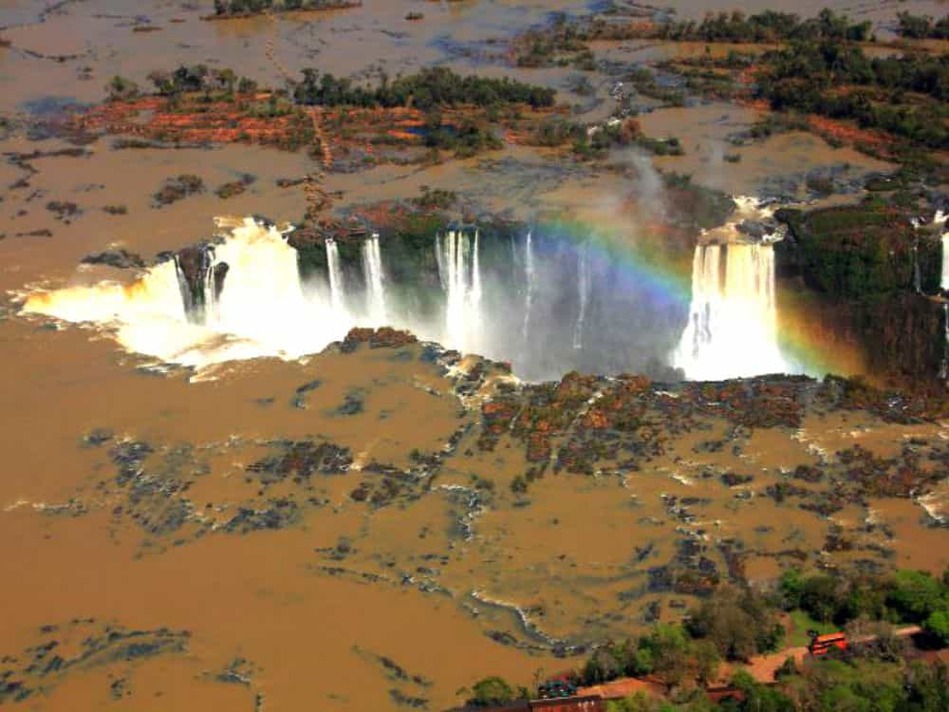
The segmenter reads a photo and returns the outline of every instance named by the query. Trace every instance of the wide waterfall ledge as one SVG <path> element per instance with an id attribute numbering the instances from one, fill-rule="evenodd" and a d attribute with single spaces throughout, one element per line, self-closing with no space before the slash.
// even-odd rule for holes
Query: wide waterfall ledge
<path id="1" fill-rule="evenodd" d="M 774 231 L 751 235 L 732 224 L 702 235 L 693 257 L 690 294 L 675 286 L 684 280 L 640 258 L 612 248 L 590 235 L 565 234 L 552 226 L 502 232 L 466 225 L 451 225 L 424 240 L 384 236 L 367 229 L 355 237 L 327 237 L 305 246 L 290 244 L 288 231 L 258 217 L 217 221 L 224 231 L 215 240 L 181 250 L 147 269 L 129 283 L 105 282 L 28 293 L 21 312 L 44 315 L 68 322 L 92 324 L 110 332 L 126 351 L 197 369 L 233 360 L 272 357 L 293 360 L 321 351 L 356 327 L 392 326 L 459 351 L 513 363 L 515 375 L 526 380 L 553 380 L 572 370 L 607 374 L 625 372 L 644 373 L 658 380 L 688 379 L 711 380 L 801 371 L 782 355 L 778 340 L 778 307 L 775 289 Z M 750 204 L 740 204 L 739 215 L 764 215 Z"/>

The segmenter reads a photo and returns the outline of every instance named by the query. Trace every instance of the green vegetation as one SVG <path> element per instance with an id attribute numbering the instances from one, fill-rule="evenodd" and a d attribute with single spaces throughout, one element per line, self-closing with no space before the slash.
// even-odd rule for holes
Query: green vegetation
<path id="1" fill-rule="evenodd" d="M 240 77 L 229 68 L 215 69 L 202 64 L 190 66 L 181 65 L 172 72 L 157 70 L 149 73 L 148 78 L 161 96 L 176 98 L 182 94 L 203 92 L 207 100 L 233 100 L 235 93 L 241 94 L 254 93 L 257 89 L 257 83 L 245 77 Z"/>
<path id="2" fill-rule="evenodd" d="M 452 150 L 457 158 L 463 158 L 472 156 L 484 150 L 498 149 L 503 146 L 502 142 L 497 138 L 489 126 L 469 118 L 464 119 L 457 127 L 443 125 L 441 113 L 434 109 L 427 114 L 424 129 L 424 143 L 430 148 Z"/>
<path id="3" fill-rule="evenodd" d="M 557 14 L 547 27 L 527 31 L 519 40 L 516 64 L 523 67 L 576 66 L 583 69 L 595 66 L 587 43 L 597 40 L 621 40 L 642 39 L 742 43 L 772 43 L 788 41 L 866 41 L 870 39 L 871 22 L 854 23 L 826 8 L 814 18 L 802 20 L 797 14 L 769 11 L 748 15 L 740 11 L 709 14 L 700 22 L 690 20 L 659 23 L 645 22 L 622 23 L 602 16 L 571 21 L 563 14 Z"/>
<path id="4" fill-rule="evenodd" d="M 429 185 L 422 185 L 420 188 L 420 196 L 411 199 L 411 203 L 419 208 L 429 210 L 446 210 L 457 204 L 458 196 L 454 191 L 437 188 L 432 189 Z"/>
<path id="5" fill-rule="evenodd" d="M 214 17 L 228 17 L 256 15 L 269 11 L 325 10 L 336 9 L 341 9 L 360 6 L 361 2 L 357 0 L 214 0 Z"/>
<path id="6" fill-rule="evenodd" d="M 920 662 L 888 661 L 867 657 L 845 660 L 825 660 L 799 671 L 791 663 L 782 671 L 778 684 L 774 686 L 758 683 L 745 671 L 738 671 L 729 682 L 737 694 L 716 705 L 703 696 L 682 692 L 674 695 L 674 701 L 649 697 L 642 693 L 621 701 L 607 703 L 607 712 L 710 712 L 715 709 L 730 712 L 795 712 L 802 709 L 811 712 L 936 712 L 946 709 L 949 704 L 949 678 L 945 665 Z"/>
<path id="7" fill-rule="evenodd" d="M 925 16 L 915 16 L 907 12 L 901 12 L 897 15 L 899 24 L 897 30 L 898 34 L 902 37 L 910 39 L 949 39 L 949 15 L 934 23 L 931 17 Z"/>
<path id="8" fill-rule="evenodd" d="M 167 205 L 178 201 L 190 195 L 203 192 L 205 187 L 202 179 L 198 176 L 191 174 L 182 174 L 174 178 L 167 179 L 159 190 L 152 196 L 156 207 Z"/>
<path id="9" fill-rule="evenodd" d="M 247 187 L 251 185 L 256 181 L 256 177 L 250 174 L 242 174 L 239 180 L 228 182 L 223 184 L 215 190 L 215 194 L 222 199 L 228 199 L 245 192 Z"/>
<path id="10" fill-rule="evenodd" d="M 825 624 L 834 623 L 838 628 L 856 620 L 884 621 L 891 623 L 918 624 L 943 644 L 949 641 L 945 636 L 945 623 L 949 615 L 949 570 L 939 579 L 926 572 L 910 570 L 899 570 L 889 577 L 844 577 L 825 574 L 803 575 L 799 570 L 789 570 L 782 575 L 778 588 L 778 601 L 785 610 L 801 610 L 817 621 Z"/>
<path id="11" fill-rule="evenodd" d="M 106 90 L 109 100 L 131 100 L 137 98 L 140 93 L 140 89 L 137 83 L 133 81 L 120 76 L 116 75 L 106 84 Z"/>
<path id="12" fill-rule="evenodd" d="M 445 106 L 473 105 L 485 107 L 521 103 L 536 107 L 548 107 L 554 104 L 555 90 L 523 83 L 506 78 L 498 79 L 469 76 L 463 77 L 444 67 L 424 68 L 419 73 L 397 78 L 390 82 L 384 74 L 376 87 L 355 86 L 350 78 L 339 78 L 312 68 L 303 70 L 303 79 L 294 89 L 295 102 L 306 105 L 377 107 L 387 108 L 411 106 L 424 110 Z"/>
<path id="13" fill-rule="evenodd" d="M 809 287 L 837 301 L 874 298 L 912 289 L 914 280 L 914 259 L 919 264 L 922 292 L 931 293 L 938 291 L 941 272 L 941 245 L 935 236 L 915 235 L 908 221 L 914 210 L 895 207 L 892 199 L 886 201 L 871 198 L 858 205 L 836 207 L 803 213 L 795 210 L 782 210 L 778 217 L 788 223 L 793 239 L 777 244 L 783 268 L 787 273 L 800 273 Z"/>
<path id="14" fill-rule="evenodd" d="M 644 136 L 639 122 L 632 118 L 622 120 L 614 119 L 601 126 L 595 126 L 588 129 L 577 123 L 558 117 L 553 117 L 539 123 L 532 137 L 532 141 L 535 145 L 551 147 L 571 144 L 574 154 L 585 159 L 605 157 L 610 149 L 636 146 L 656 155 L 683 155 L 684 150 L 679 139 L 673 137 L 661 139 Z"/>
<path id="15" fill-rule="evenodd" d="M 685 94 L 679 89 L 661 86 L 657 83 L 654 73 L 645 67 L 636 67 L 626 75 L 625 80 L 634 86 L 641 95 L 660 101 L 671 106 L 685 106 Z"/>
<path id="16" fill-rule="evenodd" d="M 738 712 L 776 712 L 840 710 L 934 711 L 948 708 L 949 682 L 945 665 L 908 663 L 906 639 L 895 636 L 890 624 L 920 624 L 934 646 L 949 645 L 949 568 L 940 579 L 922 571 L 899 570 L 888 576 L 844 575 L 821 572 L 809 574 L 794 569 L 785 571 L 774 588 L 768 592 L 722 585 L 687 614 L 682 625 L 660 623 L 639 637 L 620 643 L 610 641 L 595 650 L 582 668 L 571 675 L 574 683 L 591 686 L 627 676 L 649 676 L 665 684 L 669 699 L 638 696 L 609 705 L 613 712 L 663 712 L 723 709 Z M 799 670 L 791 658 L 776 673 L 776 686 L 761 685 L 740 667 L 730 683 L 740 694 L 715 706 L 699 690 L 717 678 L 722 660 L 744 662 L 756 655 L 774 652 L 786 644 L 779 613 L 786 610 L 796 625 L 812 627 L 819 632 L 846 629 L 851 646 L 845 652 L 836 650 L 819 659 L 812 659 Z M 486 705 L 515 700 L 514 688 L 498 678 L 487 678 L 476 685 L 472 703 Z"/>
<path id="17" fill-rule="evenodd" d="M 672 684 L 678 684 L 688 679 L 709 680 L 714 673 L 720 662 L 716 647 L 709 642 L 691 638 L 682 625 L 658 624 L 647 634 L 620 644 L 611 642 L 597 649 L 579 672 L 578 681 L 584 685 L 593 685 L 626 676 L 656 675 Z"/>
<path id="18" fill-rule="evenodd" d="M 788 48 L 769 53 L 763 59 L 766 65 L 759 79 L 759 95 L 769 101 L 775 110 L 791 109 L 841 119 L 852 119 L 865 128 L 879 129 L 931 148 L 949 148 L 949 103 L 949 55 L 933 56 L 922 54 L 868 58 L 860 48 L 829 41 L 794 43 Z"/>
<path id="19" fill-rule="evenodd" d="M 870 38 L 871 21 L 853 23 L 844 15 L 839 15 L 828 9 L 824 9 L 814 18 L 803 20 L 797 15 L 769 10 L 747 16 L 742 12 L 708 14 L 699 24 L 692 20 L 662 24 L 657 27 L 653 36 L 659 39 L 716 42 L 743 43 L 753 42 L 764 43 L 793 40 L 832 40 L 865 41 Z"/>
<path id="20" fill-rule="evenodd" d="M 512 686 L 503 678 L 496 676 L 491 676 L 478 681 L 472 687 L 472 696 L 467 703 L 476 706 L 486 706 L 499 705 L 511 702 L 517 699 L 517 694 Z"/>
<path id="21" fill-rule="evenodd" d="M 521 48 L 516 59 L 517 66 L 534 68 L 559 65 L 568 66 L 589 53 L 587 42 L 591 39 L 588 30 L 574 22 L 570 22 L 565 14 L 557 12 L 549 28 L 528 31 L 521 38 Z"/>
<path id="22" fill-rule="evenodd" d="M 824 623 L 816 620 L 809 615 L 806 611 L 799 609 L 795 609 L 789 612 L 790 621 L 793 629 L 785 642 L 791 646 L 805 646 L 809 643 L 810 637 L 807 631 L 815 631 L 819 634 L 824 634 L 834 632 L 839 628 L 832 623 Z"/>

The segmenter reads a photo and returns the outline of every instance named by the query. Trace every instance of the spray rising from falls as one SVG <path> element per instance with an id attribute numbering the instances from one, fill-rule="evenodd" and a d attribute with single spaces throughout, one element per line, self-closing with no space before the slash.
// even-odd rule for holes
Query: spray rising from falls
<path id="1" fill-rule="evenodd" d="M 943 234 L 941 239 L 942 243 L 942 264 L 941 287 L 942 291 L 949 291 L 949 232 Z"/>
<path id="2" fill-rule="evenodd" d="M 730 244 L 726 245 L 699 245 L 694 253 L 692 283 L 693 294 L 689 320 L 678 347 L 673 356 L 673 366 L 683 369 L 688 378 L 696 380 L 718 380 L 744 376 L 787 372 L 789 368 L 778 347 L 774 275 L 774 253 L 770 244 Z"/>
<path id="3" fill-rule="evenodd" d="M 338 247 L 334 239 L 326 239 L 325 246 L 327 258 L 328 274 L 332 308 L 340 314 L 345 313 L 346 309 L 345 283 L 340 261 Z"/>
<path id="4" fill-rule="evenodd" d="M 581 349 L 583 346 L 583 328 L 589 299 L 590 283 L 589 244 L 585 244 L 581 249 L 578 270 L 578 294 L 579 308 L 574 330 L 573 341 L 573 349 Z"/>
<path id="5" fill-rule="evenodd" d="M 153 266 L 131 284 L 104 283 L 33 294 L 24 303 L 23 312 L 45 314 L 70 322 L 98 324 L 113 329 L 119 342 L 129 351 L 155 357 L 165 362 L 198 367 L 231 360 L 267 356 L 294 358 L 321 350 L 332 341 L 343 337 L 350 325 L 332 306 L 306 296 L 299 275 L 296 252 L 277 229 L 248 220 L 218 224 L 233 230 L 223 242 L 192 253 L 191 260 L 178 257 Z"/>
<path id="6" fill-rule="evenodd" d="M 445 320 L 445 339 L 448 345 L 464 352 L 473 351 L 482 334 L 481 304 L 482 296 L 482 284 L 479 260 L 479 235 L 477 230 L 449 230 L 437 237 L 436 254 L 441 282 L 446 295 Z"/>
<path id="7" fill-rule="evenodd" d="M 525 243 L 525 273 L 526 291 L 524 311 L 524 317 L 522 329 L 522 338 L 526 343 L 529 338 L 530 321 L 533 303 L 533 298 L 535 290 L 536 273 L 532 243 L 532 232 L 528 231 Z"/>
<path id="8" fill-rule="evenodd" d="M 469 226 L 440 231 L 429 244 L 395 235 L 384 238 L 365 230 L 322 234 L 281 232 L 269 224 L 249 219 L 218 224 L 230 230 L 211 241 L 177 251 L 173 258 L 151 267 L 130 284 L 107 283 L 32 293 L 22 310 L 97 325 L 113 333 L 126 350 L 197 368 L 224 361 L 269 356 L 291 359 L 318 352 L 356 326 L 394 326 L 457 350 L 513 362 L 516 375 L 533 380 L 557 378 L 571 370 L 610 374 L 633 371 L 673 379 L 669 358 L 692 379 L 722 378 L 788 370 L 777 348 L 773 253 L 769 244 L 708 245 L 696 249 L 690 316 L 682 292 L 653 271 L 658 267 L 650 258 L 598 240 L 595 231 L 553 226 L 518 235 L 492 225 L 484 234 Z M 729 228 L 725 234 L 705 236 L 718 243 L 745 238 Z M 744 211 L 756 217 L 756 205 Z M 438 274 L 431 259 L 434 246 Z"/>
<path id="9" fill-rule="evenodd" d="M 379 243 L 379 237 L 377 233 L 373 233 L 363 244 L 362 251 L 363 268 L 367 287 L 367 300 L 369 321 L 376 326 L 386 325 L 388 319 L 384 281 L 384 274 L 381 257 L 381 251 Z"/>
<path id="10" fill-rule="evenodd" d="M 943 307 L 944 339 L 944 353 L 940 370 L 940 377 L 944 380 L 949 380 L 949 302 L 944 302 Z"/>
<path id="11" fill-rule="evenodd" d="M 939 209 L 934 216 L 934 224 L 939 226 L 943 231 L 941 236 L 942 256 L 941 282 L 940 286 L 943 291 L 949 291 L 949 231 L 944 230 L 948 215 Z"/>

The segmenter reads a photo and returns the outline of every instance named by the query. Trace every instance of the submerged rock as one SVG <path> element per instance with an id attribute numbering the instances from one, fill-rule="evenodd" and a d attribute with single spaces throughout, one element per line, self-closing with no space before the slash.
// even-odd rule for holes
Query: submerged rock
<path id="1" fill-rule="evenodd" d="M 81 261 L 83 264 L 102 265 L 123 269 L 144 269 L 146 265 L 142 257 L 136 253 L 129 252 L 122 248 L 115 248 L 84 256 Z"/>

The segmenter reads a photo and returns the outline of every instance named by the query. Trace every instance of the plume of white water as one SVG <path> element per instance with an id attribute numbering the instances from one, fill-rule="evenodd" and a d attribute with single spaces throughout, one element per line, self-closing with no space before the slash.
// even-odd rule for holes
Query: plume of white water
<path id="1" fill-rule="evenodd" d="M 687 378 L 694 380 L 718 380 L 737 377 L 786 372 L 789 368 L 778 347 L 777 320 L 774 279 L 774 253 L 770 244 L 730 244 L 726 246 L 701 245 L 696 248 L 693 263 L 692 288 L 693 292 L 689 320 L 672 358 L 673 366 L 683 369 Z"/>
<path id="2" fill-rule="evenodd" d="M 525 244 L 525 275 L 526 289 L 524 313 L 524 317 L 522 329 L 522 336 L 525 342 L 528 341 L 531 315 L 535 288 L 536 274 L 532 244 L 532 232 L 528 231 Z"/>
<path id="3" fill-rule="evenodd" d="M 949 302 L 943 304 L 944 331 L 945 341 L 944 355 L 941 366 L 940 375 L 944 380 L 949 380 Z"/>
<path id="4" fill-rule="evenodd" d="M 370 238 L 363 243 L 362 248 L 363 267 L 367 292 L 368 317 L 372 325 L 379 326 L 386 324 L 388 319 L 384 281 L 385 281 L 378 233 L 373 233 Z"/>
<path id="5" fill-rule="evenodd" d="M 325 244 L 327 258 L 328 274 L 332 307 L 337 312 L 341 314 L 346 312 L 346 305 L 344 279 L 340 261 L 338 247 L 334 239 L 326 239 Z"/>
<path id="6" fill-rule="evenodd" d="M 944 232 L 941 239 L 942 245 L 942 264 L 941 285 L 941 289 L 945 291 L 949 291 L 949 232 Z"/>
<path id="7" fill-rule="evenodd" d="M 438 237 L 436 254 L 438 259 L 440 278 L 446 294 L 444 341 L 447 346 L 463 352 L 475 351 L 482 335 L 481 310 L 482 288 L 479 259 L 479 236 L 477 231 L 472 232 L 449 230 Z"/>
<path id="8" fill-rule="evenodd" d="M 25 300 L 23 312 L 49 315 L 70 322 L 96 324 L 113 331 L 124 349 L 170 362 L 198 368 L 225 361 L 263 356 L 294 358 L 321 350 L 330 342 L 343 337 L 351 324 L 327 304 L 306 298 L 300 283 L 296 253 L 276 228 L 260 225 L 251 218 L 237 224 L 222 243 L 214 246 L 210 267 L 227 263 L 229 269 L 219 296 L 215 297 L 213 285 L 206 281 L 206 309 L 204 323 L 188 322 L 175 263 L 171 259 L 150 268 L 129 285 L 109 282 L 33 293 Z"/>
<path id="9" fill-rule="evenodd" d="M 914 244 L 912 250 L 913 254 L 914 290 L 917 294 L 922 294 L 921 271 L 919 262 L 918 247 L 918 237 L 917 240 Z"/>
<path id="10" fill-rule="evenodd" d="M 573 349 L 581 349 L 583 344 L 583 327 L 586 314 L 589 297 L 590 286 L 589 243 L 587 243 L 581 248 L 580 253 L 578 269 L 578 287 L 579 309 L 575 325 L 573 339 Z"/>

